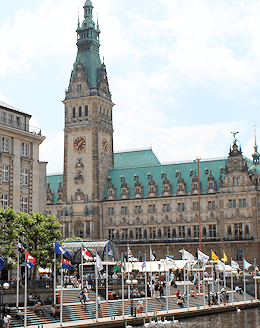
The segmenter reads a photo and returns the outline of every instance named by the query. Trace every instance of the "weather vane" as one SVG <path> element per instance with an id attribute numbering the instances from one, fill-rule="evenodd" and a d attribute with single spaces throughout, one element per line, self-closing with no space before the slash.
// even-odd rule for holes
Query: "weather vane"
<path id="1" fill-rule="evenodd" d="M 230 133 L 233 135 L 234 139 L 234 143 L 236 143 L 237 139 L 236 138 L 236 134 L 240 133 L 238 132 L 240 131 L 236 132 L 234 132 L 234 131 Z"/>

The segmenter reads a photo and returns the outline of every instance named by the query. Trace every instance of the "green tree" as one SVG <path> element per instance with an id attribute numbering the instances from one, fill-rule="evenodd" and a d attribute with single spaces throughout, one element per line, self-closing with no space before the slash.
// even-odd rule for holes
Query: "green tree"
<path id="1" fill-rule="evenodd" d="M 36 259 L 35 264 L 35 268 L 38 266 L 45 268 L 46 267 L 53 267 L 54 249 L 54 240 L 60 240 L 62 236 L 60 229 L 61 226 L 59 222 L 57 222 L 55 217 L 51 215 L 45 216 L 39 213 L 19 213 L 18 217 L 19 229 L 19 233 L 25 237 L 25 244 L 28 252 Z M 34 269 L 34 277 L 36 273 Z"/>
<path id="2" fill-rule="evenodd" d="M 1 248 L 0 255 L 5 261 L 5 266 L 8 270 L 13 268 L 16 265 L 12 262 L 8 262 L 8 258 L 11 258 L 16 261 L 17 259 L 17 254 L 16 249 L 18 237 L 18 232 L 19 228 L 18 223 L 17 217 L 18 219 L 18 214 L 11 209 L 7 207 L 4 209 L 0 207 L 0 226 L 1 224 L 0 238 Z"/>
<path id="3" fill-rule="evenodd" d="M 83 240 L 81 237 L 77 237 L 75 236 L 73 237 L 68 238 L 64 241 L 67 242 L 80 241 L 84 241 Z"/>

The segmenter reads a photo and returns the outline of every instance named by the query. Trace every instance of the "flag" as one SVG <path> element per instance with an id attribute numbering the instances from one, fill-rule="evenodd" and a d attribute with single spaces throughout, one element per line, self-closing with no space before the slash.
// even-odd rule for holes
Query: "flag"
<path id="1" fill-rule="evenodd" d="M 108 244 L 107 247 L 107 255 L 110 256 L 114 257 L 113 251 L 112 250 Z"/>
<path id="2" fill-rule="evenodd" d="M 239 264 L 236 262 L 232 260 L 231 261 L 231 265 L 232 269 L 239 269 Z"/>
<path id="3" fill-rule="evenodd" d="M 254 270 L 259 271 L 259 269 L 256 263 L 256 259 L 255 261 Z"/>
<path id="4" fill-rule="evenodd" d="M 35 265 L 35 258 L 26 251 L 26 264 L 29 269 L 32 270 Z"/>
<path id="5" fill-rule="evenodd" d="M 142 264 L 142 270 L 144 270 L 146 266 L 146 259 L 144 257 L 144 260 Z"/>
<path id="6" fill-rule="evenodd" d="M 218 259 L 217 260 L 217 264 L 219 272 L 220 271 L 224 271 L 225 272 L 226 271 L 226 267 L 224 263 Z"/>
<path id="7" fill-rule="evenodd" d="M 104 268 L 103 267 L 102 261 L 98 254 L 96 254 L 96 262 L 97 270 L 100 271 Z"/>
<path id="8" fill-rule="evenodd" d="M 223 254 L 223 259 L 222 257 L 221 261 L 226 262 L 228 261 L 228 259 L 224 251 Z"/>
<path id="9" fill-rule="evenodd" d="M 150 248 L 150 260 L 153 261 L 155 260 L 155 257 L 152 252 L 151 247 Z"/>
<path id="10" fill-rule="evenodd" d="M 62 267 L 63 269 L 67 269 L 73 271 L 74 271 L 74 268 L 71 262 L 72 261 L 67 260 L 63 258 L 62 261 Z"/>
<path id="11" fill-rule="evenodd" d="M 0 270 L 3 270 L 5 261 L 4 259 L 0 257 Z"/>
<path id="12" fill-rule="evenodd" d="M 209 256 L 205 254 L 199 250 L 198 251 L 198 260 L 202 260 L 201 261 L 206 263 L 209 259 Z"/>
<path id="13" fill-rule="evenodd" d="M 92 257 L 90 253 L 87 249 L 82 246 L 82 255 L 84 259 L 88 260 Z"/>
<path id="14" fill-rule="evenodd" d="M 244 269 L 247 270 L 248 270 L 250 266 L 251 266 L 253 265 L 249 263 L 244 259 L 243 258 Z"/>
<path id="15" fill-rule="evenodd" d="M 113 271 L 116 272 L 121 268 L 122 268 L 122 258 L 120 258 L 115 264 L 114 268 L 113 266 Z"/>
<path id="16" fill-rule="evenodd" d="M 219 259 L 218 256 L 214 253 L 216 252 L 211 251 L 211 256 L 213 261 L 214 260 L 216 264 L 218 259 Z"/>
<path id="17" fill-rule="evenodd" d="M 25 249 L 25 247 L 22 242 L 18 241 L 18 251 L 21 253 L 23 253 Z"/>
<path id="18" fill-rule="evenodd" d="M 133 260 L 134 258 L 134 257 L 129 247 L 128 248 L 128 260 Z"/>
<path id="19" fill-rule="evenodd" d="M 63 254 L 63 255 L 71 257 L 71 254 L 63 247 L 57 242 L 55 240 L 55 253 L 58 254 Z"/>
<path id="20" fill-rule="evenodd" d="M 195 259 L 193 255 L 187 251 L 184 250 L 184 249 L 180 249 L 182 250 L 178 251 L 182 253 L 182 258 L 183 260 L 187 260 L 194 261 Z"/>

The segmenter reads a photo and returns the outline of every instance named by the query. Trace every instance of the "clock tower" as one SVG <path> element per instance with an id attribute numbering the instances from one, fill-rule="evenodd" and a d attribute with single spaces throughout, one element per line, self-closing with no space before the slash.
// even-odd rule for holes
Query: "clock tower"
<path id="1" fill-rule="evenodd" d="M 64 226 L 69 224 L 70 236 L 76 235 L 83 237 L 100 238 L 101 202 L 103 200 L 108 172 L 113 165 L 113 136 L 112 109 L 114 105 L 111 100 L 111 95 L 107 78 L 106 65 L 101 62 L 99 52 L 100 43 L 99 38 L 100 33 L 99 26 L 92 19 L 93 6 L 91 1 L 87 0 L 84 5 L 84 19 L 82 23 L 78 22 L 77 33 L 77 56 L 72 70 L 68 89 L 66 91 L 64 103 L 65 109 L 64 150 L 63 200 L 69 207 L 69 213 Z M 76 231 L 81 231 L 80 236 Z M 77 229 L 81 224 L 81 229 Z"/>

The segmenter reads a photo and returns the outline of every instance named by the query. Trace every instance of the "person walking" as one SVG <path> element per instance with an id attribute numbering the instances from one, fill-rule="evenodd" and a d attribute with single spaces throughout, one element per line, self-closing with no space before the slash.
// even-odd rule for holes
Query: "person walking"
<path id="1" fill-rule="evenodd" d="M 101 305 L 101 300 L 99 294 L 97 297 L 98 311 L 99 314 L 102 314 Z"/>

